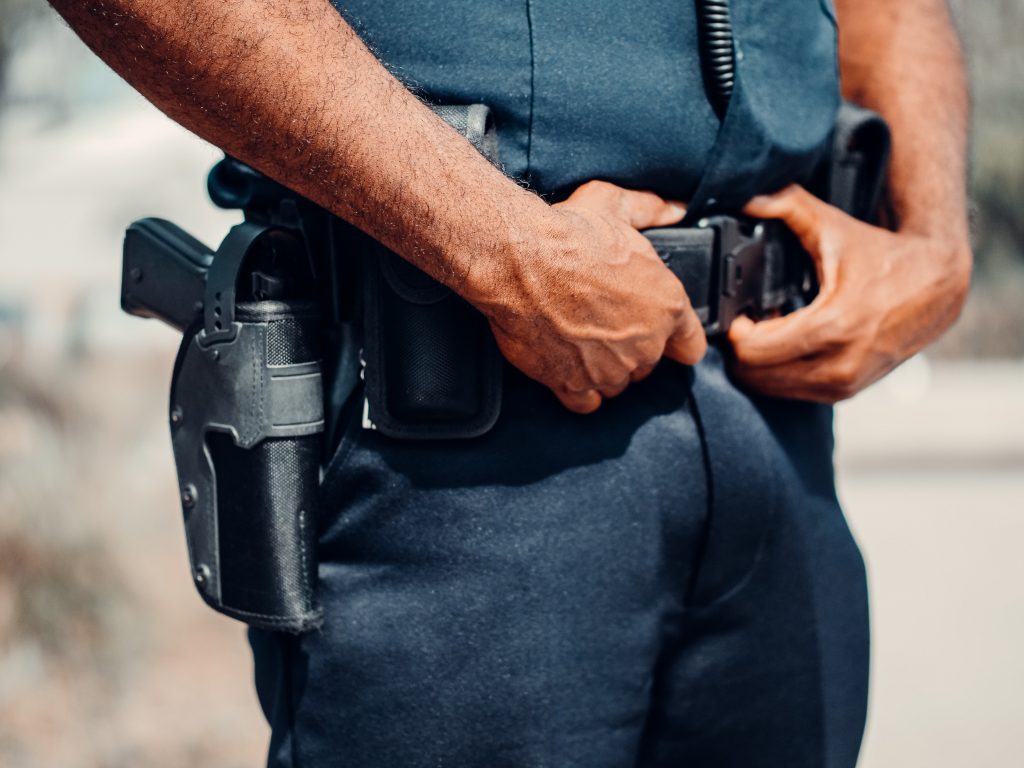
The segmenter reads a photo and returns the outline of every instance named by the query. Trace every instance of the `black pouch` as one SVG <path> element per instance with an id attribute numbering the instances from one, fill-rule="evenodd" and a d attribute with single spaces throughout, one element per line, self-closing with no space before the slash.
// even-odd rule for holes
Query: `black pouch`
<path id="1" fill-rule="evenodd" d="M 383 246 L 373 243 L 368 245 L 365 252 L 364 296 L 365 308 L 363 358 L 366 402 L 363 423 L 391 437 L 410 439 L 470 438 L 484 433 L 493 426 L 500 412 L 502 380 L 502 360 L 486 319 L 464 300 Z"/>
<path id="2" fill-rule="evenodd" d="M 839 209 L 856 218 L 869 223 L 878 223 L 880 213 L 887 213 L 884 209 L 884 195 L 891 149 L 891 137 L 888 125 L 879 114 L 845 101 L 837 112 L 831 151 L 809 187 L 817 195 Z"/>
<path id="3" fill-rule="evenodd" d="M 353 235 L 363 259 L 364 303 L 362 360 L 365 384 L 364 425 L 391 437 L 407 439 L 446 439 L 475 437 L 491 429 L 500 414 L 503 362 L 486 318 L 451 290 L 370 238 Z M 487 106 L 481 105 L 437 107 L 437 113 L 473 143 L 491 162 L 496 162 L 497 141 Z"/>
<path id="4" fill-rule="evenodd" d="M 215 256 L 207 284 L 204 314 L 186 330 L 175 365 L 171 388 L 170 423 L 193 579 L 201 596 L 214 609 L 259 628 L 302 632 L 318 626 L 322 616 L 316 595 L 316 522 L 323 415 L 319 311 L 316 302 L 291 297 L 265 298 L 263 293 L 274 293 L 274 272 L 245 274 L 258 286 L 246 300 L 236 301 L 236 281 L 249 252 L 262 239 L 271 240 L 281 232 L 249 223 L 234 228 Z"/>

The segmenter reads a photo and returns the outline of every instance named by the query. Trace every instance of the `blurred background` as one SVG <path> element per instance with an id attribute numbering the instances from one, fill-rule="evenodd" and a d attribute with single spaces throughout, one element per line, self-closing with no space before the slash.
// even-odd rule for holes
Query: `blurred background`
<path id="1" fill-rule="evenodd" d="M 170 218 L 214 246 L 238 216 L 213 209 L 204 196 L 204 174 L 220 154 L 155 111 L 87 51 L 40 0 L 0 0 L 0 764 L 7 768 L 238 767 L 262 764 L 268 734 L 251 687 L 248 651 L 241 626 L 204 608 L 189 582 L 165 412 L 167 386 L 178 337 L 160 325 L 126 317 L 117 309 L 121 240 L 126 223 L 148 214 Z M 839 489 L 868 562 L 874 602 L 874 660 L 871 711 L 862 767 L 1024 767 L 1024 555 L 1024 234 L 1024 84 L 1024 0 L 954 3 L 971 64 L 975 107 L 971 185 L 977 264 L 971 296 L 961 321 L 940 343 L 837 411 Z"/>

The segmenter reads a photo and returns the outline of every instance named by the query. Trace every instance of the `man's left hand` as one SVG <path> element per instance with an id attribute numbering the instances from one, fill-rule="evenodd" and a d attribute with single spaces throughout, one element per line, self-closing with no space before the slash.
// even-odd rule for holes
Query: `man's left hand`
<path id="1" fill-rule="evenodd" d="M 791 186 L 771 196 L 755 197 L 744 210 L 752 217 L 781 220 L 795 233 L 816 264 L 821 291 L 810 304 L 786 316 L 755 322 L 743 316 L 734 321 L 728 334 L 734 353 L 733 375 L 749 389 L 772 396 L 832 403 L 850 397 L 877 380 L 939 336 L 956 319 L 966 297 L 970 280 L 970 249 L 966 242 L 948 242 L 919 233 L 890 231 L 866 224 L 819 200 L 801 187 Z"/>

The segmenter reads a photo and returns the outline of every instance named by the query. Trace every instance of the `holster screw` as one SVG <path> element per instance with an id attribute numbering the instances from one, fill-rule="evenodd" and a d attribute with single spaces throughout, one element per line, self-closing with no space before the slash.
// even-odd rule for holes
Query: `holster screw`
<path id="1" fill-rule="evenodd" d="M 194 579 L 196 583 L 202 585 L 207 581 L 210 575 L 210 569 L 204 564 L 200 564 L 197 568 L 194 575 Z"/>
<path id="2" fill-rule="evenodd" d="M 181 498 L 183 505 L 187 508 L 193 507 L 196 501 L 197 492 L 194 486 L 189 484 L 182 488 L 181 493 Z"/>
<path id="3" fill-rule="evenodd" d="M 172 426 L 177 426 L 181 424 L 183 420 L 183 412 L 180 406 L 175 406 L 171 411 L 170 415 L 170 419 Z"/>

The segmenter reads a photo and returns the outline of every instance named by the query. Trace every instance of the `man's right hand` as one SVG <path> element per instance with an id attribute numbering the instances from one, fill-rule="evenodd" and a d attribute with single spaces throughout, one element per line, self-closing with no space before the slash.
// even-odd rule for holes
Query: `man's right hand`
<path id="1" fill-rule="evenodd" d="M 683 288 L 638 229 L 678 224 L 686 210 L 649 192 L 630 191 L 605 182 L 593 181 L 578 188 L 566 201 L 550 208 L 550 215 L 521 246 L 519 255 L 493 279 L 494 292 L 484 301 L 474 302 L 488 317 L 503 355 L 520 370 L 551 389 L 568 409 L 587 414 L 651 372 L 664 355 L 689 366 L 700 360 L 706 349 L 706 336 Z"/>

